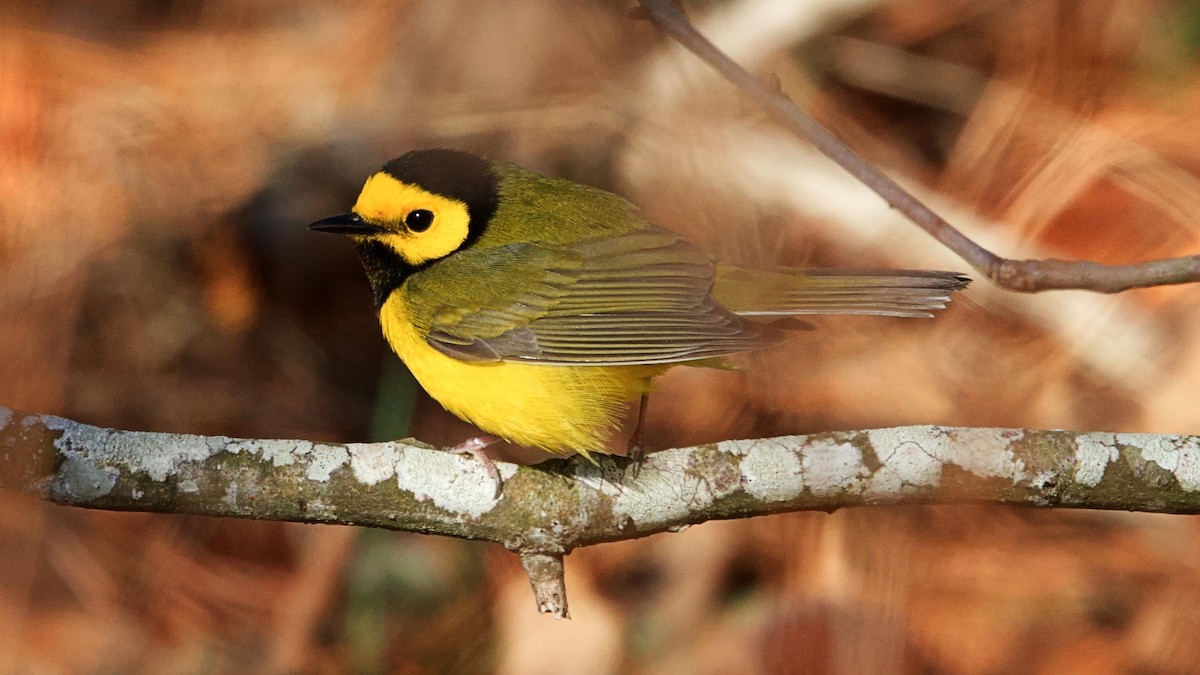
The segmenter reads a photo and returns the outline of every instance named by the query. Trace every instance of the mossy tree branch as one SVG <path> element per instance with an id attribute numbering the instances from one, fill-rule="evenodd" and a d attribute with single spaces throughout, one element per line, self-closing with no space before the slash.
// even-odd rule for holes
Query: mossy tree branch
<path id="1" fill-rule="evenodd" d="M 531 468 L 499 463 L 504 482 L 503 496 L 494 500 L 494 482 L 475 460 L 407 441 L 366 444 L 330 444 L 299 440 L 255 440 L 105 429 L 51 416 L 21 413 L 0 407 L 0 486 L 59 504 L 98 509 L 146 511 L 369 526 L 498 542 L 521 554 L 543 610 L 566 616 L 566 602 L 561 583 L 561 556 L 580 546 L 637 538 L 710 520 L 874 504 L 974 502 L 1179 513 L 1200 513 L 1200 437 L 1163 435 L 921 426 L 724 442 L 653 453 L 635 479 L 624 458 L 601 458 L 597 466 L 578 459 L 553 459 Z"/>

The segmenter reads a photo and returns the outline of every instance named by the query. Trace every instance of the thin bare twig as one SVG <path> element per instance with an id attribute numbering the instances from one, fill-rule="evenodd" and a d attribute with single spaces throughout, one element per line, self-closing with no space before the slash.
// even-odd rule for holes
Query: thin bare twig
<path id="1" fill-rule="evenodd" d="M 1108 265 L 1089 261 L 1039 260 L 1014 260 L 999 256 L 976 243 L 926 206 L 914 196 L 858 155 L 843 142 L 797 106 L 788 96 L 758 80 L 699 33 L 671 0 L 638 0 L 641 10 L 637 15 L 649 18 L 686 48 L 708 63 L 729 81 L 748 95 L 786 127 L 837 163 L 941 243 L 961 257 L 977 271 L 1002 288 L 1022 292 L 1073 289 L 1112 293 L 1143 287 L 1200 282 L 1200 255 L 1188 256 L 1127 265 Z"/>

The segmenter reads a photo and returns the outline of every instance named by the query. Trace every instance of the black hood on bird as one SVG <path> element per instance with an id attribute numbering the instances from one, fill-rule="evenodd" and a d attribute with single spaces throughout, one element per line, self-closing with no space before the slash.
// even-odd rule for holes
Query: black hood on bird
<path id="1" fill-rule="evenodd" d="M 428 192 L 465 203 L 469 219 L 467 236 L 456 250 L 465 250 L 480 238 L 487 228 L 499 205 L 499 179 L 488 161 L 474 154 L 450 149 L 430 149 L 412 151 L 393 159 L 380 170 L 402 183 L 418 187 Z M 418 265 L 409 264 L 394 250 L 370 236 L 387 232 L 386 228 L 368 221 L 354 212 L 322 219 L 309 225 L 311 230 L 346 235 L 356 235 L 356 248 L 370 282 L 377 307 L 381 307 L 393 290 L 398 287 L 412 274 L 435 262 L 431 260 Z"/>
<path id="2" fill-rule="evenodd" d="M 427 191 L 466 203 L 470 219 L 468 236 L 461 246 L 460 250 L 468 247 L 483 234 L 499 204 L 499 181 L 487 160 L 468 152 L 448 149 L 429 149 L 411 151 L 392 160 L 383 166 L 382 171 L 403 183 L 419 186 Z"/>

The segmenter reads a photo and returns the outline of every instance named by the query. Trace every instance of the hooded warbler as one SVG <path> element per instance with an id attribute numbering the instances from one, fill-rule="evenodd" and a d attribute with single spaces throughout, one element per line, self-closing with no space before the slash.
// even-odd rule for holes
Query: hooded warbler
<path id="1" fill-rule="evenodd" d="M 351 212 L 311 223 L 312 230 L 350 235 L 366 271 L 386 339 L 429 395 L 454 414 L 492 435 L 554 453 L 604 453 L 630 402 L 645 401 L 653 378 L 675 365 L 716 366 L 724 356 L 775 344 L 783 332 L 768 323 L 774 317 L 819 314 L 857 314 L 928 318 L 970 281 L 959 273 L 921 270 L 750 269 L 719 263 L 680 236 L 640 219 L 633 205 L 612 193 L 455 150 L 415 150 L 392 160 L 368 178 Z M 630 450 L 640 451 L 641 414 Z"/>

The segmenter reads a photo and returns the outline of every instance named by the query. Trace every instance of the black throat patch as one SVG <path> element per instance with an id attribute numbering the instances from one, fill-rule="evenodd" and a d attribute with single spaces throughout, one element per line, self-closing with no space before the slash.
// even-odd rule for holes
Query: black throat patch
<path id="1" fill-rule="evenodd" d="M 395 251 L 381 242 L 367 239 L 356 242 L 356 250 L 366 273 L 374 298 L 376 309 L 381 308 L 393 290 L 397 288 L 413 273 L 419 270 L 419 266 L 410 265 Z"/>

